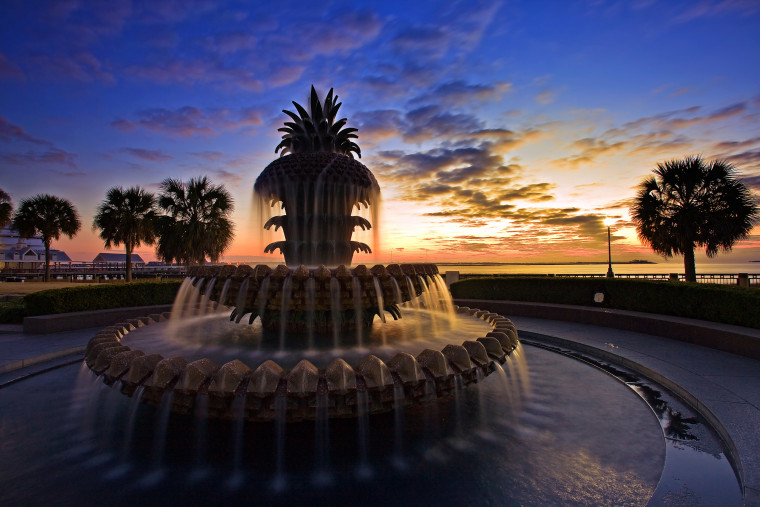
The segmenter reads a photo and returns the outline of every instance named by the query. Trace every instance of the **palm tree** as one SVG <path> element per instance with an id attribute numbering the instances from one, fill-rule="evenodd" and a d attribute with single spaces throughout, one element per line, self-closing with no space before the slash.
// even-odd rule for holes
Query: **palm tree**
<path id="1" fill-rule="evenodd" d="M 707 163 L 699 156 L 671 160 L 657 165 L 653 175 L 640 183 L 636 200 L 631 210 L 632 218 L 641 241 L 663 256 L 684 255 L 685 281 L 696 282 L 696 276 L 694 252 L 695 247 L 704 247 L 709 258 L 715 256 L 719 250 L 730 251 L 736 241 L 747 237 L 758 215 L 758 209 L 749 190 L 736 176 L 734 166 L 724 160 Z"/>
<path id="2" fill-rule="evenodd" d="M 12 213 L 12 204 L 10 196 L 4 191 L 0 188 L 0 227 L 5 227 L 11 221 Z"/>
<path id="3" fill-rule="evenodd" d="M 217 262 L 222 253 L 229 247 L 234 235 L 232 222 L 229 217 L 234 207 L 232 196 L 222 185 L 214 185 L 205 177 L 192 179 L 187 183 L 173 179 L 165 179 L 161 185 L 162 192 L 158 199 L 158 206 L 166 213 L 159 219 L 158 226 L 159 241 L 157 247 L 157 254 L 168 263 L 175 259 L 186 264 L 203 264 L 207 256 L 213 262 Z"/>
<path id="4" fill-rule="evenodd" d="M 104 240 L 106 249 L 110 249 L 112 245 L 117 246 L 123 243 L 126 251 L 126 281 L 130 282 L 132 278 L 132 252 L 143 243 L 151 246 L 155 240 L 155 197 L 138 186 L 124 190 L 120 187 L 112 187 L 107 191 L 106 198 L 99 206 L 93 222 L 93 229 L 100 229 L 100 238 Z"/>
<path id="5" fill-rule="evenodd" d="M 45 266 L 44 281 L 50 281 L 50 246 L 53 239 L 58 240 L 62 234 L 72 238 L 76 235 L 81 226 L 79 215 L 71 202 L 65 199 L 46 194 L 39 194 L 33 197 L 22 200 L 13 217 L 13 227 L 18 231 L 20 236 L 30 238 L 37 234 L 41 234 L 45 249 Z"/>

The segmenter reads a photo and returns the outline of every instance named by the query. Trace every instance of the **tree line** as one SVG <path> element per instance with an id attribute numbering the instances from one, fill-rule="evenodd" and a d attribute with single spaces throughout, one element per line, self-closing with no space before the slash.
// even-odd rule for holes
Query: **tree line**
<path id="1" fill-rule="evenodd" d="M 207 259 L 217 263 L 224 251 L 228 249 L 234 236 L 231 214 L 234 208 L 233 198 L 223 185 L 215 185 L 205 176 L 184 181 L 166 178 L 161 184 L 160 192 L 157 196 L 138 186 L 129 188 L 113 187 L 108 190 L 93 219 L 92 229 L 98 231 L 106 249 L 123 245 L 126 252 L 126 281 L 132 280 L 132 252 L 142 245 L 155 245 L 157 256 L 166 263 L 179 262 L 187 265 L 204 263 Z M 14 214 L 10 196 L 0 188 L 0 227 L 11 223 L 22 237 L 31 238 L 39 233 L 45 247 L 45 281 L 50 281 L 50 247 L 53 240 L 58 240 L 63 235 L 73 238 L 81 228 L 81 220 L 75 207 L 69 200 L 48 194 L 40 194 L 21 200 Z"/>

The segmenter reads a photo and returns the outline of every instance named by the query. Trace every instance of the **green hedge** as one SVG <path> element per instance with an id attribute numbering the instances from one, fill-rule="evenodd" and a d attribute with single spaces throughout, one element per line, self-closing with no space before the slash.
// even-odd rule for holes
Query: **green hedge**
<path id="1" fill-rule="evenodd" d="M 452 284 L 451 291 L 454 299 L 477 299 L 523 301 L 603 307 L 685 317 L 748 327 L 760 328 L 760 290 L 755 288 L 679 282 L 605 278 L 500 277 L 466 279 Z M 603 303 L 594 303 L 594 295 L 601 292 L 605 295 Z"/>
<path id="2" fill-rule="evenodd" d="M 167 281 L 142 281 L 127 283 L 116 283 L 89 285 L 79 287 L 45 290 L 26 295 L 23 299 L 27 316 L 31 316 L 126 307 L 169 304 L 173 302 L 182 280 L 169 280 Z"/>
<path id="3" fill-rule="evenodd" d="M 24 303 L 22 298 L 21 298 L 10 301 L 4 301 L 0 302 L 0 324 L 15 323 L 21 323 L 26 313 Z"/>

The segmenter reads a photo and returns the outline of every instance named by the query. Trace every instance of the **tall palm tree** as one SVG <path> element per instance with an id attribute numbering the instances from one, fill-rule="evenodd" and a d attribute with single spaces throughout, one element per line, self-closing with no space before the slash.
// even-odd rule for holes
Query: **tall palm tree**
<path id="1" fill-rule="evenodd" d="M 81 223 L 76 209 L 71 202 L 65 199 L 47 194 L 40 194 L 22 200 L 13 217 L 13 227 L 18 231 L 20 236 L 30 238 L 37 234 L 41 234 L 45 249 L 45 266 L 44 281 L 50 281 L 50 246 L 53 239 L 58 240 L 62 234 L 72 239 L 80 229 Z"/>
<path id="2" fill-rule="evenodd" d="M 649 245 L 655 252 L 669 258 L 675 254 L 683 255 L 686 281 L 696 282 L 694 247 L 704 247 L 708 257 L 714 257 L 720 250 L 730 251 L 736 241 L 747 237 L 758 217 L 758 209 L 749 190 L 736 176 L 735 166 L 725 161 L 705 162 L 700 156 L 672 160 L 658 164 L 653 175 L 639 185 L 636 200 L 631 209 L 632 219 L 642 242 Z"/>
<path id="3" fill-rule="evenodd" d="M 159 219 L 157 254 L 168 263 L 174 259 L 187 264 L 203 264 L 207 256 L 212 262 L 217 262 L 222 253 L 230 246 L 233 236 L 233 226 L 230 218 L 234 205 L 231 195 L 222 185 L 214 185 L 205 177 L 192 179 L 187 183 L 173 179 L 167 179 L 162 182 L 158 205 L 164 212 L 164 216 Z"/>
<path id="4" fill-rule="evenodd" d="M 0 189 L 0 227 L 5 227 L 11 221 L 12 215 L 12 202 L 10 196 L 4 190 Z"/>
<path id="5" fill-rule="evenodd" d="M 124 244 L 126 255 L 126 281 L 130 282 L 132 278 L 132 254 L 134 249 L 142 244 L 152 245 L 155 240 L 155 197 L 138 186 L 124 190 L 120 187 L 112 187 L 107 191 L 106 198 L 99 206 L 93 222 L 93 229 L 100 229 L 100 238 L 104 240 L 106 249 Z"/>

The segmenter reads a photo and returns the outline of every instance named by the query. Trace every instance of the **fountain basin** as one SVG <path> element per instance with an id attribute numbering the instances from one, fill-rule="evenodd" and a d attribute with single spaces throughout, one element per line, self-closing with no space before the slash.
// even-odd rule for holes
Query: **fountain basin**
<path id="1" fill-rule="evenodd" d="M 118 382 L 123 395 L 132 396 L 140 388 L 143 401 L 158 405 L 171 392 L 173 412 L 189 414 L 199 402 L 208 406 L 207 417 L 227 419 L 242 417 L 251 421 L 282 420 L 295 421 L 316 419 L 319 406 L 325 408 L 330 418 L 355 417 L 362 412 L 374 413 L 389 412 L 399 405 L 410 406 L 450 395 L 458 388 L 480 381 L 506 362 L 509 355 L 519 355 L 520 346 L 515 327 L 508 319 L 497 314 L 463 307 L 457 310 L 461 318 L 482 320 L 484 327 L 481 336 L 473 336 L 459 344 L 447 343 L 440 349 L 424 347 L 414 354 L 402 350 L 392 352 L 390 347 L 384 347 L 385 360 L 372 353 L 357 357 L 356 350 L 351 351 L 353 367 L 342 357 L 336 356 L 318 367 L 306 358 L 282 366 L 269 357 L 253 369 L 237 358 L 220 365 L 206 357 L 189 360 L 182 356 L 166 357 L 149 349 L 145 351 L 129 345 L 129 333 L 147 325 L 161 325 L 171 314 L 154 315 L 121 323 L 101 330 L 88 343 L 85 355 L 86 365 L 110 386 Z M 417 345 L 405 345 L 412 350 Z"/>

